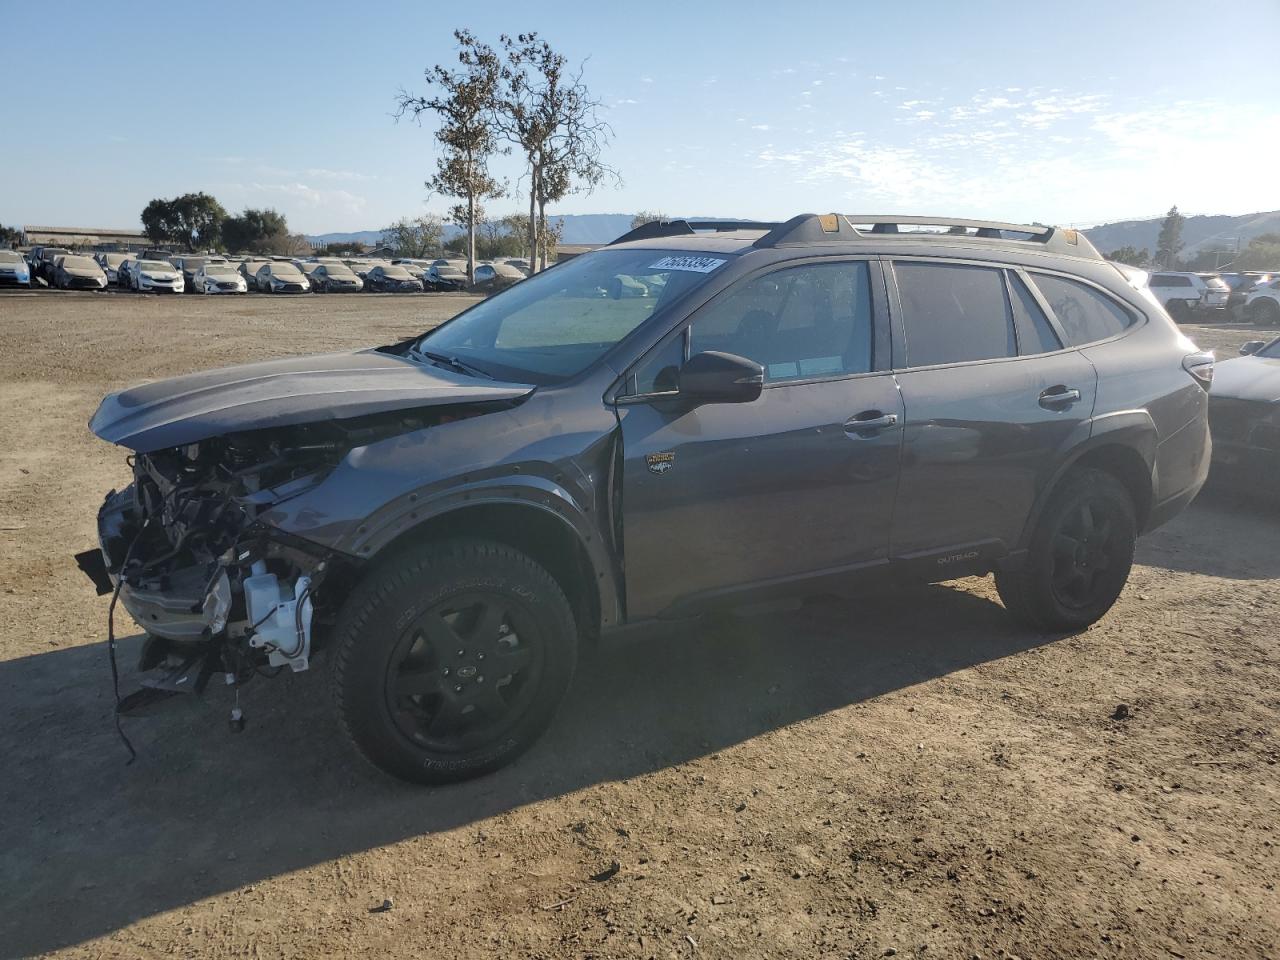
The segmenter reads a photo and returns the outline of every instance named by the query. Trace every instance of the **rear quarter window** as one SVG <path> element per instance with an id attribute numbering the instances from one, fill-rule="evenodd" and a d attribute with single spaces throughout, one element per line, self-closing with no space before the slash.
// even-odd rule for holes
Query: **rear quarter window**
<path id="1" fill-rule="evenodd" d="M 1097 290 L 1075 280 L 1047 275 L 1033 275 L 1034 281 L 1057 318 L 1070 345 L 1078 346 L 1115 336 L 1133 324 L 1135 319 L 1131 313 Z"/>

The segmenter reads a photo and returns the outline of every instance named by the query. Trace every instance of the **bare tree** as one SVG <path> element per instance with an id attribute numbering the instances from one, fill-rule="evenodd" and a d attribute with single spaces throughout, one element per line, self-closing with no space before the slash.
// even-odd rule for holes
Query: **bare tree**
<path id="1" fill-rule="evenodd" d="M 592 98 L 582 79 L 583 71 L 569 72 L 566 58 L 532 32 L 511 37 L 503 34 L 500 39 L 505 59 L 501 67 L 501 86 L 496 102 L 495 121 L 503 136 L 524 153 L 528 169 L 529 189 L 529 247 L 534 256 L 541 250 L 545 267 L 546 244 L 538 241 L 546 226 L 546 206 L 572 193 L 590 192 L 606 179 L 619 179 L 616 172 L 600 158 L 612 135 L 612 129 L 598 117 L 599 101 Z M 539 268 L 534 259 L 531 270 Z"/>
<path id="2" fill-rule="evenodd" d="M 443 241 L 444 225 L 440 217 L 433 214 L 427 214 L 416 218 L 401 218 L 382 230 L 381 241 L 397 250 L 401 256 L 419 258 L 438 252 L 441 248 Z"/>
<path id="3" fill-rule="evenodd" d="M 641 211 L 632 218 L 631 225 L 631 229 L 635 229 L 645 224 L 652 222 L 665 222 L 667 218 L 666 214 L 656 211 Z"/>
<path id="4" fill-rule="evenodd" d="M 474 283 L 476 229 L 483 217 L 481 204 L 484 199 L 501 196 L 504 191 L 502 185 L 488 174 L 488 161 L 499 149 L 494 123 L 497 91 L 501 72 L 499 60 L 493 49 L 466 30 L 457 30 L 454 35 L 459 45 L 458 59 L 461 69 L 451 71 L 437 64 L 424 73 L 427 84 L 438 91 L 434 96 L 413 96 L 402 90 L 398 95 L 396 117 L 410 116 L 421 123 L 422 114 L 433 113 L 440 117 L 440 126 L 435 135 L 443 150 L 437 161 L 436 172 L 426 185 L 433 192 L 463 199 L 450 216 L 466 228 L 468 240 L 468 280 Z"/>

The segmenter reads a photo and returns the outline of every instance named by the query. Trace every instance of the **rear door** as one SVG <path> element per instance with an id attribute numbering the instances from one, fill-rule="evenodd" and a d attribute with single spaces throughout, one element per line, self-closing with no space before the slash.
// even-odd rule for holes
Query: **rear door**
<path id="1" fill-rule="evenodd" d="M 982 263 L 925 259 L 897 259 L 890 270 L 895 340 L 894 361 L 906 411 L 901 481 L 892 524 L 891 556 L 958 568 L 971 562 L 976 566 L 1016 546 L 1039 489 L 1048 480 L 1059 461 L 1059 451 L 1075 437 L 1086 438 L 1096 395 L 1097 375 L 1091 363 L 1067 342 L 1020 271 Z"/>
<path id="2" fill-rule="evenodd" d="M 877 262 L 849 258 L 792 265 L 738 282 L 697 313 L 634 367 L 618 407 L 623 441 L 622 520 L 628 616 L 636 619 L 733 597 L 755 599 L 770 589 L 787 591 L 823 575 L 838 577 L 859 566 L 886 562 L 898 467 L 902 407 L 889 365 L 885 291 Z M 760 397 L 751 403 L 689 405 L 678 397 L 678 369 L 688 356 L 708 349 L 744 356 L 764 365 L 766 378 Z"/>

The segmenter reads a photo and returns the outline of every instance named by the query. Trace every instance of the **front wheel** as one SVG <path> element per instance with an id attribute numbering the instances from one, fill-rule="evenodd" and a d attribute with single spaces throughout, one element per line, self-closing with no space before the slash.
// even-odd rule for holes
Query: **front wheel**
<path id="1" fill-rule="evenodd" d="M 1137 534 L 1137 523 L 1133 501 L 1124 485 L 1111 473 L 1093 469 L 1078 469 L 1069 474 L 1051 498 L 1037 524 L 1026 560 L 1019 569 L 996 573 L 996 588 L 1009 613 L 1023 625 L 1046 631 L 1079 631 L 1100 619 L 1118 599 L 1131 570 Z"/>
<path id="2" fill-rule="evenodd" d="M 333 682 L 339 717 L 351 741 L 370 762 L 395 776 L 423 784 L 441 784 L 472 778 L 503 767 L 528 748 L 548 726 L 570 683 L 577 657 L 577 630 L 570 606 L 556 580 L 531 558 L 507 546 L 489 541 L 457 540 L 424 545 L 399 555 L 373 574 L 347 599 L 336 626 Z"/>

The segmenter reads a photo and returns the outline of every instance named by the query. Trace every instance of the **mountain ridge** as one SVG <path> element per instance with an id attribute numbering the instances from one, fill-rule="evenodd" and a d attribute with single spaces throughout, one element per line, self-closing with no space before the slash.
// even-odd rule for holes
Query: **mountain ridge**
<path id="1" fill-rule="evenodd" d="M 1280 210 L 1237 215 L 1204 215 L 1188 216 L 1183 227 L 1184 257 L 1216 243 L 1233 247 L 1237 241 L 1242 249 L 1253 238 L 1263 233 L 1280 232 Z M 1124 246 L 1133 246 L 1154 252 L 1163 216 L 1147 219 L 1119 221 L 1101 224 L 1081 230 L 1104 255 Z M 555 218 L 564 220 L 563 244 L 607 244 L 629 230 L 633 214 L 570 214 Z M 375 245 L 381 240 L 382 230 L 370 230 L 306 235 L 306 240 L 317 243 L 356 242 Z M 446 228 L 446 240 L 462 231 L 454 225 Z M 738 219 L 689 215 L 688 219 Z"/>

